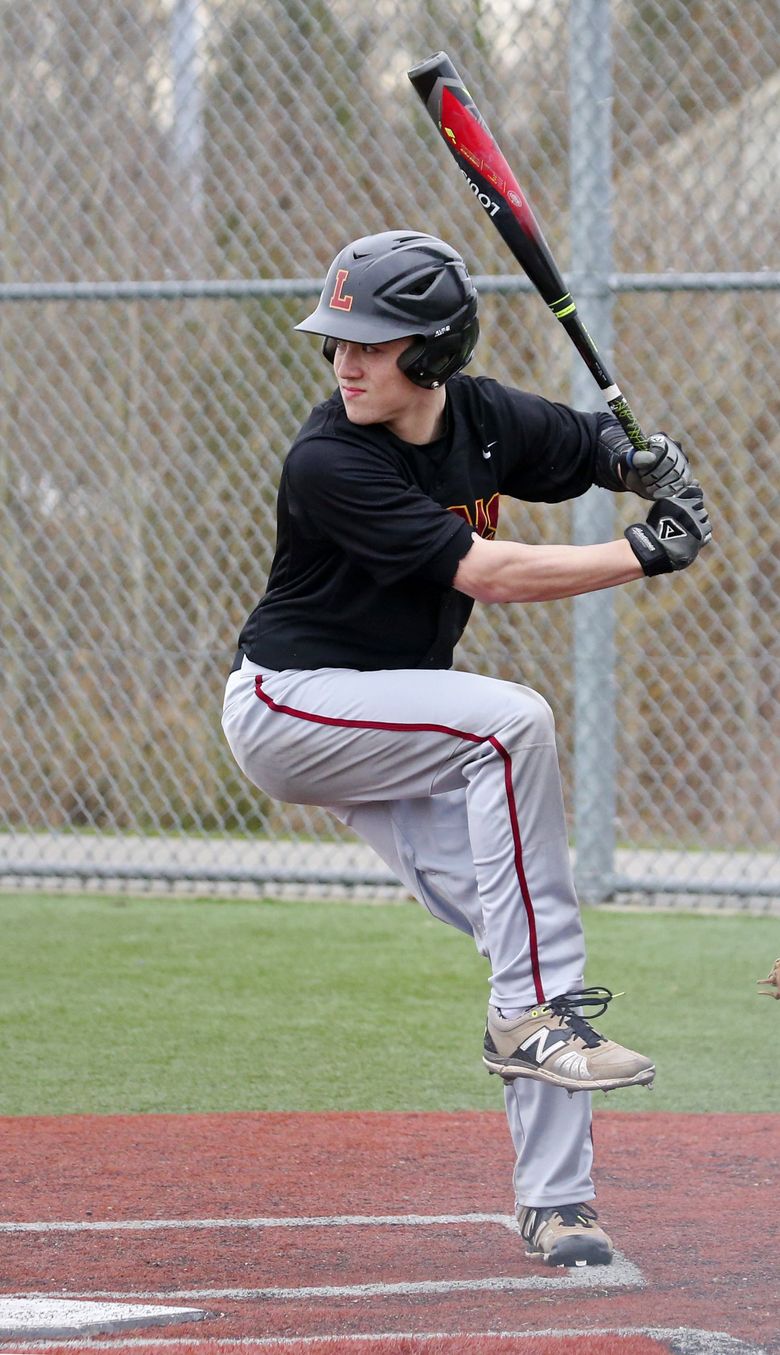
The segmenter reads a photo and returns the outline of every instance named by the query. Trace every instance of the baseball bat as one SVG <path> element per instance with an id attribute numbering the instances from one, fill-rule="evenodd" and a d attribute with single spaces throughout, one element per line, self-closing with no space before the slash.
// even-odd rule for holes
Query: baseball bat
<path id="1" fill-rule="evenodd" d="M 623 393 L 606 368 L 579 314 L 529 203 L 480 112 L 447 54 L 441 51 L 410 69 L 407 74 L 474 194 L 514 256 L 567 334 L 595 379 L 607 403 L 635 448 L 644 450 L 648 443 Z"/>

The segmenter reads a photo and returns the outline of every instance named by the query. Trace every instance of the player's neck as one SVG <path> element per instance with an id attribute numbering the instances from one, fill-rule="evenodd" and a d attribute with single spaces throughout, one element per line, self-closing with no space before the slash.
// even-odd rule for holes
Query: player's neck
<path id="1" fill-rule="evenodd" d="M 402 441 L 421 446 L 432 442 L 444 432 L 446 424 L 446 393 L 444 387 L 434 390 L 419 388 L 410 404 L 387 421 L 386 425 L 394 435 Z"/>

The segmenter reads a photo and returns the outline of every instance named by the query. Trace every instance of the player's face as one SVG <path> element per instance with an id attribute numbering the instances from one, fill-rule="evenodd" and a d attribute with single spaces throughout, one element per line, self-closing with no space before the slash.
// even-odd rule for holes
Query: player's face
<path id="1" fill-rule="evenodd" d="M 403 338 L 374 345 L 367 345 L 337 340 L 334 357 L 334 368 L 346 413 L 351 422 L 361 425 L 383 423 L 400 437 L 413 442 L 428 441 L 433 434 L 429 426 L 429 413 L 444 403 L 444 391 L 432 392 L 413 384 L 397 366 L 398 358 L 412 342 L 412 338 Z"/>

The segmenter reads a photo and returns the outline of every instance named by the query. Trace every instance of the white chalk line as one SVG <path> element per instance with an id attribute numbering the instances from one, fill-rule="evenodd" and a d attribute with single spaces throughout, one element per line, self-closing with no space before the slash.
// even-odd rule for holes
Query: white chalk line
<path id="1" fill-rule="evenodd" d="M 178 1230 L 302 1228 L 407 1226 L 411 1227 L 496 1224 L 519 1234 L 520 1228 L 514 1215 L 482 1213 L 432 1215 L 345 1215 L 339 1216 L 220 1218 L 37 1221 L 0 1221 L 0 1233 L 99 1232 Z"/>
<path id="2" fill-rule="evenodd" d="M 437 1332 L 374 1332 L 294 1337 L 130 1337 L 115 1339 L 92 1338 L 16 1341 L 14 1351 L 6 1350 L 5 1355 L 25 1355 L 29 1352 L 59 1349 L 134 1350 L 155 1347 L 172 1350 L 179 1346 L 202 1347 L 213 1350 L 228 1349 L 282 1350 L 291 1347 L 339 1347 L 366 1341 L 414 1341 L 422 1344 L 445 1339 L 458 1340 L 502 1341 L 506 1339 L 536 1341 L 540 1338 L 583 1338 L 596 1336 L 647 1337 L 675 1344 L 679 1355 L 767 1355 L 763 1348 L 721 1332 L 684 1328 L 669 1329 L 642 1326 L 634 1327 L 551 1328 L 535 1330 L 443 1331 Z"/>
<path id="3" fill-rule="evenodd" d="M 303 1300 L 337 1298 L 375 1298 L 468 1292 L 534 1289 L 644 1287 L 645 1281 L 640 1270 L 617 1251 L 610 1266 L 567 1267 L 563 1276 L 560 1268 L 551 1269 L 550 1275 L 494 1276 L 480 1278 L 367 1283 L 352 1285 L 237 1287 L 182 1289 L 159 1291 L 120 1290 L 66 1290 L 23 1293 L 7 1297 L 41 1300 L 56 1298 L 65 1300 L 186 1301 L 223 1301 Z"/>
<path id="4" fill-rule="evenodd" d="M 57 1299 L 148 1301 L 283 1301 L 340 1298 L 374 1298 L 506 1290 L 609 1287 L 642 1287 L 645 1282 L 638 1268 L 617 1252 L 610 1267 L 575 1267 L 561 1273 L 517 1275 L 431 1281 L 380 1282 L 349 1285 L 233 1287 L 159 1291 L 96 1290 L 29 1292 L 21 1296 L 30 1301 Z M 191 1230 L 208 1229 L 275 1229 L 368 1227 L 497 1226 L 519 1235 L 519 1226 L 513 1215 L 480 1213 L 431 1215 L 415 1214 L 401 1215 L 269 1216 L 245 1218 L 23 1221 L 0 1223 L 0 1231 L 19 1233 L 149 1232 L 159 1229 Z"/>

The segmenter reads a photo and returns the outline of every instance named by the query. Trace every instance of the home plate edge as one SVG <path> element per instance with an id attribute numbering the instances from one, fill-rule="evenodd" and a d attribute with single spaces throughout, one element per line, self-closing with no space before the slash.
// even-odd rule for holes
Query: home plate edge
<path id="1" fill-rule="evenodd" d="M 53 1298 L 0 1296 L 0 1339 L 48 1338 L 116 1332 L 141 1327 L 156 1327 L 176 1323 L 202 1320 L 209 1315 L 205 1310 L 187 1307 L 111 1302 L 102 1302 Z"/>

